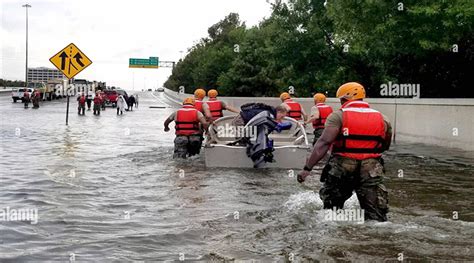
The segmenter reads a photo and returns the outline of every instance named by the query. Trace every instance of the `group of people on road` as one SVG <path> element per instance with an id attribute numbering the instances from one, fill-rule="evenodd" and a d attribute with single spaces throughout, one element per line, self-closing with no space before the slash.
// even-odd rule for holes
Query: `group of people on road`
<path id="1" fill-rule="evenodd" d="M 30 96 L 30 93 L 25 89 L 22 100 L 23 100 L 24 104 L 24 109 L 29 108 L 29 104 L 31 101 L 33 105 L 33 109 L 37 109 L 40 107 L 39 104 L 39 103 L 41 99 L 41 94 L 39 90 L 37 89 L 34 90 Z"/>
<path id="2" fill-rule="evenodd" d="M 101 109 L 103 112 L 106 108 L 106 101 L 104 92 L 98 91 L 95 92 L 95 95 L 91 95 L 92 93 L 85 95 L 83 91 L 77 98 L 78 106 L 78 115 L 85 115 L 86 103 L 88 110 L 90 110 L 93 102 L 93 115 L 100 115 Z M 122 115 L 125 110 L 133 111 L 133 106 L 138 107 L 138 100 L 132 94 L 128 99 L 128 103 L 123 95 L 119 94 L 117 97 L 116 106 L 117 115 Z"/>
<path id="3" fill-rule="evenodd" d="M 81 115 L 85 115 L 85 111 L 86 105 L 87 104 L 88 111 L 89 109 L 90 111 L 93 101 L 93 115 L 100 115 L 101 110 L 105 110 L 105 99 L 101 93 L 99 92 L 101 91 L 96 91 L 95 96 L 89 95 L 91 94 L 85 95 L 83 91 L 77 98 L 78 106 L 78 114 Z"/>
<path id="4" fill-rule="evenodd" d="M 303 183 L 310 174 L 314 166 L 330 152 L 330 156 L 322 172 L 320 180 L 323 184 L 320 190 L 320 196 L 323 201 L 325 209 L 342 209 L 346 200 L 352 196 L 352 191 L 356 192 L 361 207 L 364 211 L 365 219 L 383 221 L 387 221 L 388 203 L 387 191 L 383 183 L 384 170 L 383 152 L 389 149 L 392 135 L 391 125 L 387 117 L 362 100 L 366 98 L 365 88 L 357 82 L 349 82 L 340 86 L 335 95 L 340 101 L 341 105 L 340 109 L 334 111 L 330 106 L 325 104 L 326 96 L 320 92 L 314 95 L 314 104 L 308 117 L 301 104 L 293 100 L 289 94 L 285 92 L 280 95 L 282 103 L 276 108 L 260 103 L 252 103 L 243 105 L 239 111 L 223 101 L 217 99 L 217 91 L 213 89 L 208 91 L 209 100 L 204 102 L 205 93 L 204 89 L 197 89 L 192 97 L 186 98 L 183 102 L 183 107 L 179 109 L 168 117 L 164 123 L 165 131 L 169 131 L 169 124 L 174 120 L 176 133 L 174 154 L 173 158 L 185 158 L 199 153 L 203 138 L 203 134 L 210 123 L 223 116 L 223 109 L 239 114 L 235 117 L 233 124 L 241 125 L 258 112 L 266 110 L 274 113 L 275 121 L 281 122 L 283 117 L 287 116 L 307 124 L 311 123 L 314 129 L 313 150 L 301 172 L 297 176 L 298 182 Z"/>

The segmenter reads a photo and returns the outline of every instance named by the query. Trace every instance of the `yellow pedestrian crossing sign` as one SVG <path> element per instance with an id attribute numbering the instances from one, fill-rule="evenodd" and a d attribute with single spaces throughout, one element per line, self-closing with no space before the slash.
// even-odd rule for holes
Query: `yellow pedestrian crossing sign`
<path id="1" fill-rule="evenodd" d="M 75 44 L 71 43 L 52 57 L 50 58 L 50 62 L 58 68 L 68 79 L 72 78 L 92 63 L 92 62 Z"/>

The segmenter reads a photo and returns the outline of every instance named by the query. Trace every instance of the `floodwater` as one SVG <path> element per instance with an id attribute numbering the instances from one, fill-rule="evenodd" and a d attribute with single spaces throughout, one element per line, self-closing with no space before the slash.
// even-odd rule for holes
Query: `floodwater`
<path id="1" fill-rule="evenodd" d="M 318 196 L 320 165 L 303 186 L 288 171 L 275 169 L 213 169 L 204 167 L 202 156 L 185 162 L 172 161 L 173 133 L 164 133 L 162 124 L 175 105 L 159 93 L 139 93 L 139 109 L 116 116 L 114 109 L 109 108 L 98 118 L 88 111 L 86 116 L 77 116 L 75 100 L 71 104 L 69 126 L 65 126 L 65 100 L 43 103 L 38 110 L 24 109 L 20 103 L 13 104 L 7 95 L 0 96 L 1 127 L 0 190 L 0 214 L 8 209 L 38 209 L 38 221 L 0 221 L 0 261 L 76 261 L 80 262 L 141 261 L 252 261 L 256 262 L 311 261 L 396 261 L 402 258 L 407 261 L 474 261 L 474 157 L 472 153 L 423 145 L 397 144 L 385 156 L 390 203 L 389 222 L 337 222 L 324 220 L 322 203 Z M 354 195 L 346 204 L 346 208 L 359 208 Z M 170 105 L 163 109 L 153 109 L 148 106 Z"/>

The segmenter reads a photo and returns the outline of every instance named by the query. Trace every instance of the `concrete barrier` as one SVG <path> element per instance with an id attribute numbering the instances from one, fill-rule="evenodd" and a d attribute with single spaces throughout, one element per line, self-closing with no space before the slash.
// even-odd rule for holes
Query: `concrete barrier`
<path id="1" fill-rule="evenodd" d="M 5 87 L 0 87 L 0 93 L 3 94 L 9 93 L 15 88 Z"/>
<path id="2" fill-rule="evenodd" d="M 383 113 L 391 120 L 394 131 L 394 138 L 395 142 L 400 142 L 421 143 L 440 146 L 457 148 L 469 151 L 474 151 L 474 99 L 410 99 L 375 98 L 366 100 L 373 108 Z M 280 101 L 279 98 L 269 97 L 225 97 L 223 96 L 219 98 L 236 107 L 251 102 L 260 102 L 275 106 L 279 105 Z M 308 114 L 314 103 L 312 98 L 298 98 L 294 100 L 300 102 Z M 165 94 L 173 99 L 181 101 L 186 97 L 193 96 L 189 94 L 182 94 L 166 89 Z M 329 97 L 326 103 L 336 109 L 340 107 L 339 99 Z"/>

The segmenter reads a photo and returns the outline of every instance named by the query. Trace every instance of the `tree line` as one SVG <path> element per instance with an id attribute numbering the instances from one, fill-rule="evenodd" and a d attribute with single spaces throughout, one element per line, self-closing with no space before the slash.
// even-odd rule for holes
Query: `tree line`
<path id="1" fill-rule="evenodd" d="M 27 84 L 23 81 L 16 80 L 12 80 L 0 79 L 0 87 L 25 87 L 26 85 Z"/>
<path id="2" fill-rule="evenodd" d="M 369 97 L 381 97 L 381 86 L 390 83 L 419 85 L 422 97 L 468 97 L 473 98 L 473 40 L 474 6 L 471 0 L 384 0 L 292 0 L 284 1 L 277 0 L 271 4 L 272 14 L 255 26 L 249 28 L 240 19 L 238 14 L 232 13 L 208 29 L 208 35 L 189 49 L 187 55 L 177 63 L 164 86 L 173 90 L 184 87 L 186 92 L 192 92 L 196 88 L 217 89 L 221 95 L 234 96 L 275 96 L 293 86 L 296 97 L 310 96 L 317 92 L 324 92 L 333 97 L 340 84 L 350 81 L 357 81 L 365 86 Z"/>

